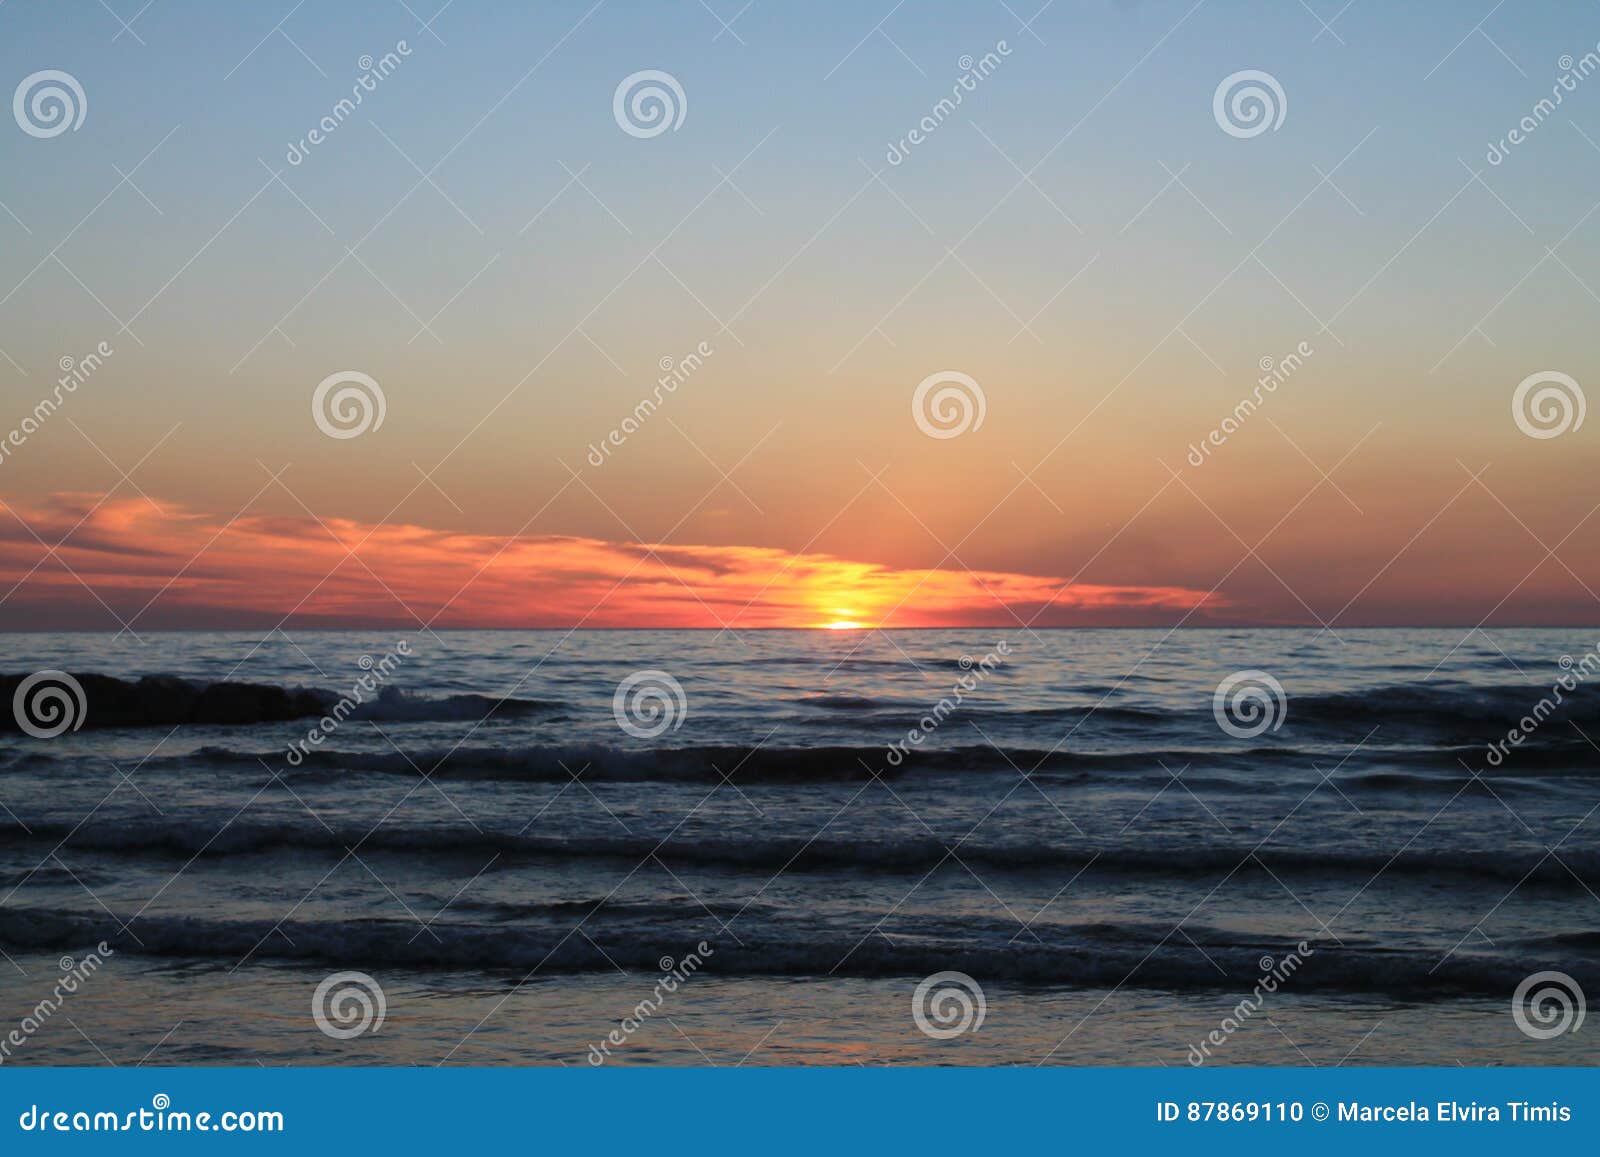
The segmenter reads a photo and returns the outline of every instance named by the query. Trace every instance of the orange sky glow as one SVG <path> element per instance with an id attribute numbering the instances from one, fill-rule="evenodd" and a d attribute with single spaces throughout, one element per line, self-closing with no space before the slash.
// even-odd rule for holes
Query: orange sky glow
<path id="1" fill-rule="evenodd" d="M 1063 614 L 1096 616 L 1111 625 L 1227 605 L 1221 596 L 1186 587 L 1083 585 L 1058 576 L 952 569 L 911 569 L 767 547 L 645 544 L 551 535 L 513 537 L 461 533 L 412 525 L 254 515 L 232 519 L 143 498 L 60 493 L 33 505 L 9 504 L 0 535 L 0 579 L 12 593 L 3 601 L 9 627 L 64 625 L 68 607 L 72 625 L 192 626 L 288 623 L 329 626 L 544 627 L 853 628 L 1055 624 Z"/>

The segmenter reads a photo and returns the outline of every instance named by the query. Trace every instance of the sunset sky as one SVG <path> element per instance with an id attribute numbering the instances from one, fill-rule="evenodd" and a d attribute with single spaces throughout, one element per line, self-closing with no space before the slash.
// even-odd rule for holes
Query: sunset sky
<path id="1" fill-rule="evenodd" d="M 101 4 L 0 6 L 2 91 L 45 68 L 70 72 L 87 94 L 83 126 L 44 140 L 0 117 L 0 441 L 101 341 L 114 352 L 34 431 L 0 458 L 0 629 L 328 626 L 677 626 L 1265 624 L 1584 624 L 1600 619 L 1600 520 L 1593 515 L 1600 416 L 1551 439 L 1527 437 L 1512 418 L 1512 391 L 1532 373 L 1563 371 L 1595 395 L 1600 255 L 1600 75 L 1585 79 L 1497 164 L 1485 156 L 1600 38 L 1600 7 L 1572 2 L 1503 6 L 1426 3 L 1405 6 L 1128 2 L 1037 3 L 752 5 L 488 4 L 399 2 L 242 8 L 160 0 L 125 28 Z M 1270 71 L 1287 95 L 1282 126 L 1246 140 L 1218 128 L 1212 94 L 1229 71 Z M 618 82 L 645 68 L 672 73 L 686 94 L 682 126 L 646 140 L 621 131 L 612 112 Z M 354 438 L 329 438 L 311 417 L 316 386 L 341 370 L 371 375 L 385 396 L 383 423 Z M 980 383 L 985 418 L 959 437 L 929 438 L 912 418 L 917 384 L 947 370 Z M 1262 374 L 1304 343 L 1303 363 L 1208 457 L 1192 454 Z M 1000 41 L 1007 52 L 951 116 L 893 165 L 885 155 Z M 375 58 L 406 41 L 407 55 L 322 142 L 288 157 Z M 591 453 L 697 347 L 711 351 L 618 446 Z"/>

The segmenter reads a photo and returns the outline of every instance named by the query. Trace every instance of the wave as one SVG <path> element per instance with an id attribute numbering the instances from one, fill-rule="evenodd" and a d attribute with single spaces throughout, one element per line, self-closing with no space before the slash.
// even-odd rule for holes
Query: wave
<path id="1" fill-rule="evenodd" d="M 920 705 L 904 703 L 876 697 L 834 694 L 821 694 L 801 697 L 796 702 L 811 707 L 836 710 L 886 710 L 898 708 L 904 711 L 913 711 L 920 710 Z"/>
<path id="2" fill-rule="evenodd" d="M 1411 726 L 1431 731 L 1461 732 L 1483 739 L 1502 738 L 1506 728 L 1532 712 L 1550 692 L 1549 682 L 1519 685 L 1479 685 L 1443 680 L 1436 683 L 1382 684 L 1356 690 L 1293 696 L 1288 700 L 1288 720 L 1305 719 L 1319 723 L 1348 724 L 1354 722 Z M 1600 694 L 1590 693 L 1579 698 L 1569 694 L 1552 713 L 1577 722 L 1600 720 Z"/>
<path id="3" fill-rule="evenodd" d="M 793 921 L 722 924 L 709 916 L 646 926 L 574 916 L 569 927 L 512 928 L 465 923 L 433 923 L 429 935 L 418 935 L 416 922 L 393 920 L 319 921 L 222 920 L 174 917 L 139 917 L 122 932 L 108 932 L 106 916 L 11 907 L 0 910 L 0 940 L 13 950 L 64 951 L 106 939 L 119 955 L 174 957 L 239 963 L 248 960 L 312 961 L 371 970 L 490 970 L 515 974 L 636 973 L 632 980 L 647 990 L 666 964 L 682 965 L 684 952 L 700 957 L 693 971 L 725 975 L 920 977 L 948 970 L 964 972 L 985 984 L 1154 988 L 1190 992 L 1218 992 L 1228 1007 L 1275 968 L 1286 992 L 1391 993 L 1422 999 L 1472 993 L 1501 996 L 1527 973 L 1526 958 L 1458 951 L 1442 959 L 1438 950 L 1375 948 L 1324 941 L 1311 942 L 1306 953 L 1279 942 L 1201 947 L 1169 932 L 1123 942 L 1010 940 L 980 931 L 960 938 L 889 938 L 852 931 L 825 930 Z M 1600 971 L 1593 956 L 1559 961 L 1583 987 L 1600 986 Z M 1288 952 L 1297 952 L 1294 964 L 1284 971 Z"/>
<path id="4" fill-rule="evenodd" d="M 1392 738 L 1422 736 L 1466 746 L 1503 738 L 1507 729 L 1535 712 L 1549 715 L 1514 755 L 1575 742 L 1561 722 L 1600 724 L 1600 694 L 1585 689 L 1549 710 L 1549 684 L 1487 685 L 1443 680 L 1432 682 L 1382 683 L 1346 690 L 1288 694 L 1285 728 L 1262 740 L 1263 745 L 1303 743 L 1307 737 L 1350 743 L 1353 728 L 1379 727 Z M 85 693 L 84 726 L 93 728 L 167 726 L 182 724 L 245 725 L 321 717 L 340 703 L 340 692 L 316 687 L 225 681 L 206 683 L 161 673 L 131 680 L 87 672 L 73 676 Z M 1096 702 L 1070 702 L 1073 697 L 1094 694 L 1100 689 L 1088 686 L 1058 691 L 1060 703 L 1009 708 L 979 700 L 962 706 L 963 716 L 1036 728 L 1098 721 L 1119 730 L 1184 734 L 1225 744 L 1213 723 L 1208 695 L 1186 704 L 1114 697 Z M 476 693 L 426 694 L 390 686 L 348 711 L 347 717 L 383 721 L 476 722 L 487 718 L 550 717 L 567 706 L 560 701 Z M 834 720 L 863 726 L 883 722 L 886 739 L 895 737 L 933 707 L 931 702 L 911 702 L 862 693 L 822 693 L 765 703 L 801 722 L 831 726 Z M 11 699 L 26 675 L 0 675 L 0 700 Z M 12 712 L 0 713 L 0 731 L 20 728 Z M 895 666 L 887 660 L 851 660 L 863 664 Z M 758 666 L 774 660 L 752 659 L 737 665 Z"/>
<path id="5" fill-rule="evenodd" d="M 1508 728 L 1539 709 L 1553 719 L 1600 723 L 1600 692 L 1567 693 L 1560 704 L 1554 704 L 1549 683 L 1481 685 L 1440 679 L 1434 682 L 1381 683 L 1343 691 L 1300 693 L 1288 690 L 1285 727 L 1276 738 L 1291 737 L 1297 727 L 1335 736 L 1348 743 L 1352 725 L 1375 726 L 1481 743 L 1503 737 Z M 1198 727 L 1203 734 L 1217 734 L 1208 694 L 1185 706 L 1169 701 L 1159 702 L 1117 694 L 1117 688 L 1077 685 L 1054 690 L 1061 702 L 1023 707 L 1001 707 L 979 699 L 964 705 L 961 713 L 972 718 L 1081 726 L 1093 722 L 1136 728 Z M 914 723 L 933 703 L 905 703 L 863 696 L 825 695 L 798 699 L 800 705 L 857 711 L 862 720 Z M 1530 743 L 1535 747 L 1556 738 L 1533 729 Z M 1553 702 L 1540 709 L 1541 701 L 1549 696 Z"/>
<path id="6" fill-rule="evenodd" d="M 252 776 L 276 767 L 293 780 L 331 784 L 348 775 L 417 775 L 419 768 L 440 779 L 517 783 L 567 783 L 575 773 L 587 782 L 716 784 L 728 773 L 740 786 L 860 782 L 877 773 L 885 778 L 1027 774 L 1040 783 L 1067 789 L 1095 786 L 1129 789 L 1170 783 L 1168 768 L 1191 768 L 1182 781 L 1193 789 L 1257 793 L 1267 784 L 1278 788 L 1321 781 L 1320 769 L 1332 768 L 1348 756 L 1348 746 L 1327 745 L 1227 748 L 1173 747 L 1117 751 L 1075 751 L 1023 746 L 1005 747 L 977 744 L 913 750 L 891 765 L 886 747 L 847 744 L 758 748 L 720 744 L 673 747 L 623 747 L 590 743 L 488 746 L 484 745 L 353 751 L 326 747 L 307 750 L 294 771 L 287 770 L 283 751 L 206 744 L 190 754 L 146 756 L 140 766 L 184 777 L 199 769 L 237 769 Z M 1364 746 L 1358 762 L 1337 773 L 1334 781 L 1344 790 L 1415 792 L 1454 791 L 1483 760 L 1483 747 Z M 1484 768 L 1484 778 L 1511 788 L 1548 789 L 1558 781 L 1600 778 L 1600 765 L 1586 741 L 1576 740 L 1518 749 L 1500 768 Z M 453 711 L 476 721 L 484 714 L 474 695 L 433 700 L 389 699 L 372 704 L 388 719 L 442 718 Z M 0 755 L 3 768 L 75 769 L 81 756 L 41 743 Z M 524 701 L 511 711 L 543 712 L 545 707 Z"/>
<path id="7" fill-rule="evenodd" d="M 202 683 L 169 675 L 150 675 L 132 681 L 88 672 L 71 676 L 83 688 L 83 728 L 126 728 L 182 725 L 246 725 L 322 717 L 342 702 L 340 693 L 324 689 L 229 681 Z M 359 702 L 344 712 L 344 718 L 380 721 L 477 721 L 494 716 L 522 716 L 553 713 L 564 705 L 559 702 L 465 694 L 442 696 L 411 695 L 395 687 L 384 687 L 376 698 Z M 10 702 L 25 675 L 0 675 L 0 699 Z M 0 713 L 0 731 L 20 731 L 20 721 L 13 712 Z"/>
<path id="8" fill-rule="evenodd" d="M 741 837 L 701 834 L 665 841 L 646 835 L 598 835 L 562 836 L 452 827 L 366 827 L 234 821 L 219 830 L 214 822 L 197 820 L 74 825 L 61 821 L 32 821 L 28 835 L 12 836 L 12 844 L 60 845 L 70 839 L 73 849 L 125 855 L 164 855 L 181 859 L 295 851 L 343 853 L 353 848 L 418 856 L 499 856 L 501 863 L 615 861 L 638 865 L 653 856 L 673 864 L 740 871 L 929 873 L 955 858 L 947 845 L 934 838 L 875 840 L 821 837 Z M 1526 882 L 1566 889 L 1589 888 L 1600 876 L 1600 851 L 1570 850 L 1557 859 L 1539 849 L 1498 846 L 1395 852 L 1380 850 L 1194 842 L 1134 845 L 1059 844 L 1022 840 L 960 843 L 960 862 L 1011 872 L 1059 872 L 1091 868 L 1098 873 L 1189 879 L 1268 870 L 1368 880 L 1378 875 L 1495 882 Z"/>
<path id="9" fill-rule="evenodd" d="M 560 718 L 556 713 L 565 707 L 561 701 L 499 697 L 468 693 L 440 696 L 414 695 L 393 687 L 383 689 L 376 700 L 357 706 L 349 718 L 382 722 L 441 721 L 466 721 L 474 723 L 492 718 L 538 717 L 553 721 Z"/>
<path id="10" fill-rule="evenodd" d="M 1549 683 L 1483 685 L 1448 680 L 1382 683 L 1345 690 L 1287 694 L 1285 729 L 1274 737 L 1286 740 L 1298 726 L 1351 743 L 1350 727 L 1363 724 L 1485 742 L 1503 736 L 1507 728 L 1539 709 L 1551 717 L 1600 723 L 1600 692 L 1567 693 L 1562 703 L 1539 708 L 1541 700 L 1551 696 Z M 1200 734 L 1216 735 L 1210 695 L 1202 695 L 1185 704 L 1117 694 L 1119 688 L 1082 684 L 1051 689 L 1058 702 L 1008 707 L 980 698 L 962 705 L 962 715 L 981 720 L 1080 725 L 1097 721 L 1127 728 L 1198 728 Z M 852 713 L 859 721 L 911 724 L 932 708 L 938 696 L 924 702 L 856 694 L 819 694 L 774 703 L 776 707 L 794 706 Z M 1531 743 L 1536 746 L 1555 738 L 1533 729 Z"/>
<path id="11" fill-rule="evenodd" d="M 711 918 L 729 922 L 739 917 L 767 918 L 779 915 L 779 909 L 773 905 L 755 902 L 737 904 L 730 901 L 703 901 L 689 897 L 674 897 L 645 901 L 627 901 L 608 896 L 593 896 L 569 900 L 541 902 L 477 900 L 461 895 L 449 905 L 449 911 L 459 917 L 465 914 L 487 917 L 499 922 L 586 917 L 602 911 L 607 919 L 625 919 L 643 922 L 687 919 L 701 921 Z"/>

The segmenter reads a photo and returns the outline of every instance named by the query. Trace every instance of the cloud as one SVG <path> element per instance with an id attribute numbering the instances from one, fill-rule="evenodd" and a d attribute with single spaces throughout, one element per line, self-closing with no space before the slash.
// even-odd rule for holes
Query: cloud
<path id="1" fill-rule="evenodd" d="M 59 493 L 34 504 L 8 503 L 0 511 L 0 627 L 46 629 L 117 627 L 119 619 L 137 628 L 302 626 L 567 627 L 809 627 L 837 624 L 896 627 L 1158 623 L 1227 605 L 1219 596 L 1184 587 L 1081 584 L 1058 577 L 961 569 L 911 569 L 763 546 L 648 544 L 566 536 L 494 536 L 407 525 L 265 515 L 221 516 L 145 499 Z"/>

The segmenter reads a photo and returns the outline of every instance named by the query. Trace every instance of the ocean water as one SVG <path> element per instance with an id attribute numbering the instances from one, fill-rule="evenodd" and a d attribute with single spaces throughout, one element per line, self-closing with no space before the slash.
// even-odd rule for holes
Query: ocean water
<path id="1" fill-rule="evenodd" d="M 8 636 L 2 670 L 12 678 L 51 668 L 77 677 L 84 700 L 65 704 L 84 726 L 50 737 L 0 732 L 0 1034 L 35 1017 L 4 1063 L 1071 1064 L 1600 1063 L 1600 1033 L 1576 1023 L 1576 1002 L 1600 991 L 1600 702 L 1595 630 L 1297 630 L 1221 630 L 345 633 Z M 92 952 L 98 967 L 38 1018 L 37 1004 Z M 1540 972 L 1559 972 L 1565 1008 L 1540 979 L 1514 1016 L 1517 986 Z"/>

